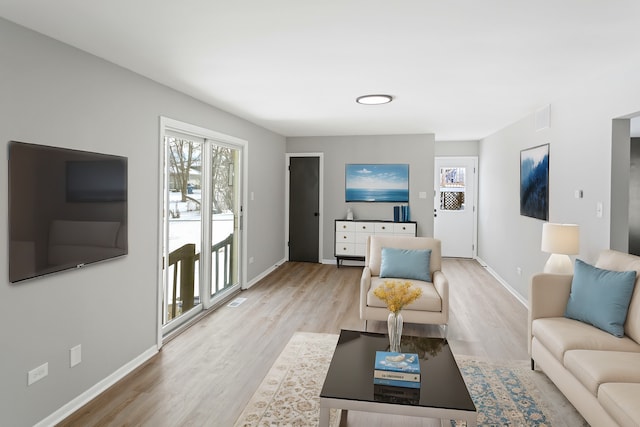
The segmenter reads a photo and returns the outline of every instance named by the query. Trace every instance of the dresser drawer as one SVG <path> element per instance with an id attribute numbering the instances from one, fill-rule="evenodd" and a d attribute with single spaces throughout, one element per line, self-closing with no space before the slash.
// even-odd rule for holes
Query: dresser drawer
<path id="1" fill-rule="evenodd" d="M 357 244 L 366 245 L 367 241 L 369 237 L 370 236 L 374 234 L 373 232 L 369 233 L 356 233 L 355 236 L 355 243 Z"/>
<path id="2" fill-rule="evenodd" d="M 356 233 L 364 233 L 368 235 L 374 233 L 375 229 L 375 225 L 374 223 L 366 222 L 357 222 L 355 228 Z"/>
<path id="3" fill-rule="evenodd" d="M 394 234 L 406 234 L 410 235 L 415 236 L 416 232 L 416 224 L 412 223 L 394 223 L 393 226 Z"/>
<path id="4" fill-rule="evenodd" d="M 336 238 L 335 242 L 336 244 L 341 243 L 355 243 L 356 239 L 356 237 L 355 233 L 351 232 L 336 232 Z"/>
<path id="5" fill-rule="evenodd" d="M 343 231 L 347 232 L 351 232 L 355 231 L 355 226 L 356 224 L 352 221 L 336 221 L 335 224 L 336 230 L 334 231 L 338 232 Z"/>
<path id="6" fill-rule="evenodd" d="M 376 223 L 375 226 L 375 233 L 377 234 L 392 233 L 394 232 L 394 224 L 392 223 L 387 222 L 385 223 Z"/>
<path id="7" fill-rule="evenodd" d="M 335 253 L 336 256 L 344 255 L 345 256 L 354 256 L 355 254 L 355 246 L 357 246 L 353 243 L 344 243 L 336 242 Z"/>

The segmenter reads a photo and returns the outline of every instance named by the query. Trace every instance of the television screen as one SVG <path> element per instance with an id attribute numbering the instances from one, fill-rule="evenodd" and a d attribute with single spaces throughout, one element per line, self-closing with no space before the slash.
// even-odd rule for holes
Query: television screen
<path id="1" fill-rule="evenodd" d="M 409 164 L 346 164 L 345 177 L 345 198 L 346 202 L 409 202 Z"/>
<path id="2" fill-rule="evenodd" d="M 8 146 L 9 194 L 9 281 L 15 282 L 88 264 L 128 254 L 127 218 L 127 158 L 119 156 L 41 145 L 11 141 Z"/>
<path id="3" fill-rule="evenodd" d="M 68 202 L 110 202 L 125 201 L 127 192 L 126 183 L 126 163 L 118 159 L 116 160 L 102 160 L 68 161 L 66 164 L 66 193 Z"/>

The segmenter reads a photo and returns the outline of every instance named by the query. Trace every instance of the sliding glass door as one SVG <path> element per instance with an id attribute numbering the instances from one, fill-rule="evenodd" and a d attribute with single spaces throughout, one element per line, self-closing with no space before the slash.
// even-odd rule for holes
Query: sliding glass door
<path id="1" fill-rule="evenodd" d="M 241 202 L 243 145 L 225 140 L 224 134 L 217 138 L 215 133 L 200 135 L 189 127 L 185 130 L 168 126 L 163 129 L 164 172 L 163 251 L 162 315 L 161 320 L 163 336 L 204 310 L 208 309 L 240 287 L 241 277 L 242 207 Z"/>

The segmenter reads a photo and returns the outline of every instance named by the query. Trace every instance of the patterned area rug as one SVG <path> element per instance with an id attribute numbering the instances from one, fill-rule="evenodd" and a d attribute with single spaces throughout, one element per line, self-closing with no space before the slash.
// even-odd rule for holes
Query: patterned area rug
<path id="1" fill-rule="evenodd" d="M 504 426 L 571 427 L 589 426 L 543 373 L 529 370 L 529 361 L 499 362 L 461 356 L 455 356 L 471 395 L 478 410 L 478 425 L 484 427 Z M 237 421 L 234 427 L 296 427 L 317 426 L 319 415 L 319 396 L 338 337 L 338 335 L 296 332 L 274 364 Z M 340 411 L 331 410 L 331 427 L 337 427 L 340 422 Z"/>
<path id="2" fill-rule="evenodd" d="M 586 422 L 543 372 L 530 370 L 530 361 L 495 361 L 459 356 L 455 356 L 470 393 L 478 411 L 478 426 L 503 426 L 572 427 L 589 426 Z"/>
<path id="3" fill-rule="evenodd" d="M 317 426 L 319 421 L 319 397 L 330 362 L 338 340 L 338 335 L 314 333 L 296 332 L 278 358 L 251 399 L 234 426 L 239 427 L 296 427 Z M 338 426 L 340 421 L 340 410 L 330 410 L 330 427 Z"/>

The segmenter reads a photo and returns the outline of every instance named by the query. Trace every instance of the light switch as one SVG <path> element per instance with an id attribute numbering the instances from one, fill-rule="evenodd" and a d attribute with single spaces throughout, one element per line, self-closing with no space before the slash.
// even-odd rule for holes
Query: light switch
<path id="1" fill-rule="evenodd" d="M 427 193 L 425 192 L 419 192 L 419 198 L 422 199 L 426 199 L 427 197 Z"/>
<path id="2" fill-rule="evenodd" d="M 602 218 L 603 216 L 603 206 L 602 202 L 597 202 L 596 207 L 596 217 L 598 218 Z"/>

